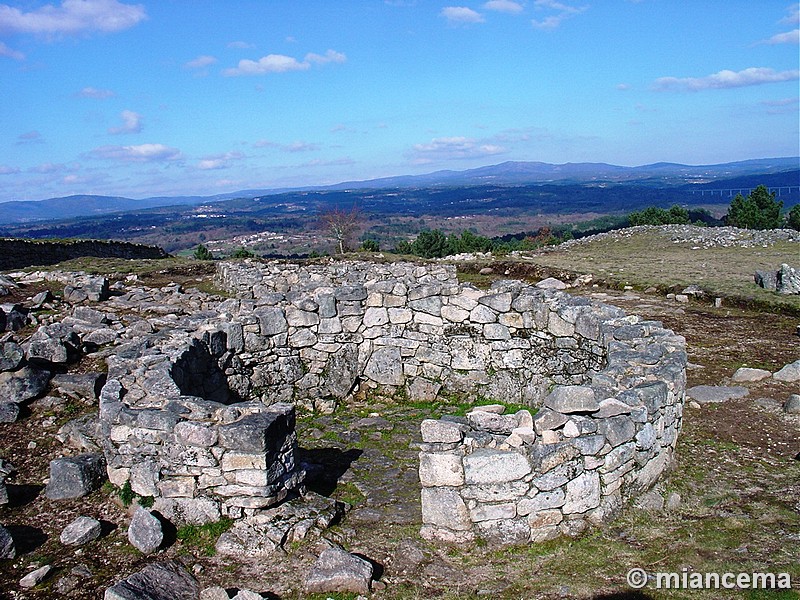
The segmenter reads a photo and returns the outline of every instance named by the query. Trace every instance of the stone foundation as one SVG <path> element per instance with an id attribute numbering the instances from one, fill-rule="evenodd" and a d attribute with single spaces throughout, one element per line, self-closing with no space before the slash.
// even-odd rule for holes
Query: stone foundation
<path id="1" fill-rule="evenodd" d="M 129 480 L 134 493 L 156 497 L 156 508 L 176 521 L 205 522 L 221 516 L 251 515 L 302 488 L 303 473 L 294 465 L 294 404 L 325 412 L 357 390 L 376 389 L 417 399 L 434 399 L 441 391 L 529 406 L 549 406 L 537 414 L 535 429 L 529 415 L 476 417 L 465 423 L 442 422 L 436 430 L 448 431 L 444 440 L 427 431 L 423 455 L 423 515 L 426 535 L 449 540 L 481 535 L 486 523 L 514 530 L 505 537 L 537 537 L 532 530 L 555 527 L 564 530 L 612 511 L 618 500 L 650 486 L 669 462 L 680 425 L 686 358 L 683 339 L 654 323 L 627 316 L 619 309 L 513 281 L 496 282 L 488 292 L 458 282 L 454 267 L 437 265 L 351 263 L 306 266 L 246 261 L 218 264 L 218 283 L 235 295 L 202 312 L 163 320 L 170 325 L 122 346 L 109 359 L 108 379 L 101 395 L 101 419 L 107 438 L 104 448 L 111 480 L 119 486 Z M 526 512 L 517 506 L 524 498 L 535 504 L 541 493 L 563 493 L 565 502 Z M 559 523 L 530 524 L 543 509 L 543 517 Z M 538 477 L 554 476 L 560 474 L 548 490 Z M 483 481 L 477 471 L 485 471 L 496 479 Z"/>

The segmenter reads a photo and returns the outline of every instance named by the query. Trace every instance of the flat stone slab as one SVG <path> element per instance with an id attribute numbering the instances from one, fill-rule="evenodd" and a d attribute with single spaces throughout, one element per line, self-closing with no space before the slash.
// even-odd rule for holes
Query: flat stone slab
<path id="1" fill-rule="evenodd" d="M 772 374 L 769 370 L 741 367 L 732 375 L 732 381 L 737 383 L 752 382 L 757 382 L 770 377 Z"/>
<path id="2" fill-rule="evenodd" d="M 686 390 L 686 397 L 701 404 L 714 403 L 719 403 L 734 399 L 741 398 L 749 395 L 749 390 L 741 386 L 719 386 L 701 385 L 690 388 Z"/>

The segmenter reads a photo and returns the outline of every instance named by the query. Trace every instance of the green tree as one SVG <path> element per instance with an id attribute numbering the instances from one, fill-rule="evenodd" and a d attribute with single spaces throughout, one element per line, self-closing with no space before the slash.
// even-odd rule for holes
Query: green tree
<path id="1" fill-rule="evenodd" d="M 627 217 L 631 226 L 644 225 L 688 224 L 690 223 L 689 215 L 687 210 L 677 205 L 673 205 L 669 210 L 652 206 L 646 208 L 641 211 L 634 211 Z"/>
<path id="2" fill-rule="evenodd" d="M 787 227 L 800 231 L 800 204 L 797 204 L 790 210 L 786 217 L 786 223 Z"/>
<path id="3" fill-rule="evenodd" d="M 194 253 L 194 258 L 198 260 L 213 260 L 214 256 L 208 248 L 202 244 L 199 244 Z"/>
<path id="4" fill-rule="evenodd" d="M 380 247 L 378 241 L 371 239 L 367 239 L 362 242 L 360 250 L 367 252 L 380 252 Z"/>
<path id="5" fill-rule="evenodd" d="M 416 255 L 425 258 L 433 258 L 444 257 L 451 253 L 450 245 L 446 236 L 441 230 L 436 229 L 432 230 L 422 231 L 411 245 L 412 252 Z"/>
<path id="6" fill-rule="evenodd" d="M 230 256 L 230 258 L 254 258 L 255 254 L 243 247 L 240 247 L 233 252 Z"/>
<path id="7" fill-rule="evenodd" d="M 770 193 L 767 187 L 759 184 L 746 198 L 739 193 L 732 201 L 726 218 L 726 224 L 747 229 L 773 229 L 778 228 L 782 225 L 781 211 L 784 203 L 775 199 L 775 192 Z"/>

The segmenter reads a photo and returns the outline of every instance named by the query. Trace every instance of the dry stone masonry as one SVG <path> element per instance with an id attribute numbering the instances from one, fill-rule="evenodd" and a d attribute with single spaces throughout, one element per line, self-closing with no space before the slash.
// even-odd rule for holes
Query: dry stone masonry
<path id="1" fill-rule="evenodd" d="M 303 491 L 304 470 L 295 463 L 294 405 L 327 412 L 352 393 L 372 389 L 429 400 L 444 392 L 540 408 L 534 420 L 528 410 L 506 416 L 500 407 L 474 411 L 467 418 L 424 422 L 421 458 L 423 534 L 434 539 L 459 540 L 487 537 L 506 542 L 529 541 L 579 531 L 587 521 L 604 520 L 629 497 L 649 488 L 669 465 L 681 421 L 686 358 L 683 340 L 657 323 L 626 316 L 621 310 L 515 281 L 496 282 L 488 292 L 458 282 L 454 266 L 351 262 L 309 265 L 247 261 L 218 264 L 218 284 L 234 296 L 181 314 L 164 314 L 160 327 L 146 330 L 108 356 L 108 375 L 99 400 L 109 478 L 118 486 L 129 482 L 134 493 L 155 498 L 154 509 L 175 522 L 204 523 L 224 516 L 252 518 L 289 495 Z"/>

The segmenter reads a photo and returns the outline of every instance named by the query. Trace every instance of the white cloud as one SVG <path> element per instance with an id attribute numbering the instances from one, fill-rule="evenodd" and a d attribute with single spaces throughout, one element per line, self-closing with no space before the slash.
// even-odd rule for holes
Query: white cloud
<path id="1" fill-rule="evenodd" d="M 145 6 L 120 3 L 118 0 L 63 0 L 59 7 L 49 4 L 27 13 L 6 4 L 0 4 L 0 31 L 51 35 L 66 34 L 76 34 L 84 32 L 115 32 L 130 28 L 147 18 Z"/>
<path id="2" fill-rule="evenodd" d="M 213 170 L 229 168 L 231 162 L 242 159 L 246 156 L 239 152 L 232 151 L 224 154 L 205 157 L 199 161 L 197 167 L 202 170 Z"/>
<path id="3" fill-rule="evenodd" d="M 100 89 L 92 87 L 84 87 L 77 95 L 80 97 L 94 99 L 106 99 L 110 98 L 115 97 L 116 94 L 112 90 L 104 89 Z"/>
<path id="4" fill-rule="evenodd" d="M 267 140 L 259 140 L 252 144 L 257 148 L 274 148 L 286 152 L 293 153 L 319 150 L 319 145 L 314 143 L 301 141 L 296 141 L 286 144 L 284 144 Z"/>
<path id="5" fill-rule="evenodd" d="M 183 158 L 181 152 L 177 149 L 161 144 L 140 144 L 142 145 L 120 146 L 104 146 L 96 148 L 88 153 L 89 157 L 97 159 L 113 160 L 123 162 L 166 162 L 179 160 Z"/>
<path id="6" fill-rule="evenodd" d="M 440 14 L 452 24 L 464 24 L 481 23 L 485 20 L 483 16 L 474 10 L 467 7 L 460 7 L 453 6 L 443 8 Z"/>
<path id="7" fill-rule="evenodd" d="M 523 6 L 519 3 L 511 0 L 490 0 L 483 4 L 483 9 L 512 14 L 518 14 L 524 10 Z"/>
<path id="8" fill-rule="evenodd" d="M 277 54 L 269 54 L 256 61 L 246 59 L 240 60 L 237 67 L 223 70 L 223 75 L 228 76 L 253 75 L 262 75 L 272 73 L 283 73 L 293 71 L 302 71 L 310 69 L 312 64 L 323 65 L 331 63 L 341 63 L 346 62 L 346 55 L 330 49 L 324 55 L 309 53 L 305 56 L 304 60 L 300 61 L 293 57 Z"/>
<path id="9" fill-rule="evenodd" d="M 215 57 L 208 55 L 201 55 L 194 59 L 185 63 L 185 67 L 191 69 L 202 69 L 217 63 L 218 61 Z"/>
<path id="10" fill-rule="evenodd" d="M 708 76 L 699 78 L 690 78 L 663 77 L 656 80 L 653 87 L 657 91 L 699 91 L 711 89 L 724 89 L 790 81 L 800 79 L 800 71 L 793 70 L 778 72 L 770 68 L 752 67 L 737 72 L 729 70 L 724 70 Z"/>
<path id="11" fill-rule="evenodd" d="M 797 3 L 790 6 L 786 9 L 789 14 L 785 17 L 778 22 L 786 25 L 800 25 L 800 3 Z"/>
<path id="12" fill-rule="evenodd" d="M 305 62 L 323 65 L 329 63 L 342 63 L 346 62 L 346 55 L 329 49 L 324 56 L 314 53 L 308 53 L 305 58 Z"/>
<path id="13" fill-rule="evenodd" d="M 14 50 L 6 45 L 6 43 L 0 42 L 0 56 L 2 56 L 16 60 L 21 61 L 25 59 L 25 54 L 21 52 Z"/>
<path id="14" fill-rule="evenodd" d="M 433 139 L 428 143 L 414 145 L 410 154 L 413 164 L 425 164 L 441 160 L 472 159 L 498 155 L 507 152 L 505 147 L 487 140 L 478 140 L 466 137 L 444 137 Z"/>
<path id="15" fill-rule="evenodd" d="M 776 34 L 767 39 L 756 43 L 758 44 L 770 45 L 787 44 L 796 44 L 800 43 L 800 29 L 793 29 L 795 30 Z"/>
<path id="16" fill-rule="evenodd" d="M 143 127 L 141 115 L 133 111 L 123 110 L 120 115 L 123 122 L 121 126 L 109 128 L 108 133 L 113 134 L 117 134 L 140 133 Z"/>
<path id="17" fill-rule="evenodd" d="M 559 27 L 562 22 L 567 19 L 586 11 L 589 6 L 584 6 L 578 7 L 569 5 L 553 0 L 535 0 L 534 5 L 537 10 L 552 10 L 557 12 L 553 15 L 549 15 L 543 19 L 532 19 L 532 27 L 543 30 L 551 30 Z"/>
<path id="18" fill-rule="evenodd" d="M 620 83 L 616 85 L 616 89 L 620 91 L 627 91 L 631 89 L 631 85 L 627 83 Z"/>
<path id="19" fill-rule="evenodd" d="M 0 165 L 0 175 L 5 175 L 16 174 L 20 173 L 20 169 L 15 167 L 11 167 L 6 165 Z"/>

